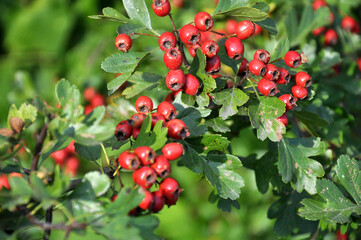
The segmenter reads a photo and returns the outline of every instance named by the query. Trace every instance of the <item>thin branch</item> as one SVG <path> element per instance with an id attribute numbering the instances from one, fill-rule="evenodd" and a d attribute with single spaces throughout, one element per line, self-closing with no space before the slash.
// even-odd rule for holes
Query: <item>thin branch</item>
<path id="1" fill-rule="evenodd" d="M 39 157 L 40 159 L 40 153 L 41 153 L 44 142 L 45 139 L 47 135 L 48 123 L 49 122 L 45 123 L 39 134 L 36 137 L 37 139 L 34 154 L 31 166 L 31 171 L 36 171 L 38 167 Z"/>
<path id="2" fill-rule="evenodd" d="M 136 35 L 140 35 L 153 37 L 160 38 L 157 36 L 152 34 L 140 33 L 132 32 L 134 33 L 132 33 L 128 36 Z"/>
<path id="3" fill-rule="evenodd" d="M 72 224 L 66 225 L 62 223 L 56 224 L 43 222 L 37 219 L 32 215 L 31 214 L 27 214 L 26 216 L 29 221 L 35 225 L 39 226 L 40 227 L 45 230 L 63 230 L 67 232 L 67 234 L 70 233 L 71 230 L 76 229 L 85 229 L 87 224 L 83 223 L 74 222 L 70 223 Z"/>
<path id="4" fill-rule="evenodd" d="M 46 224 L 51 224 L 52 222 L 52 218 L 53 206 L 52 206 L 46 210 L 45 221 Z M 44 240 L 48 240 L 50 237 L 51 229 L 45 229 L 43 238 Z"/>

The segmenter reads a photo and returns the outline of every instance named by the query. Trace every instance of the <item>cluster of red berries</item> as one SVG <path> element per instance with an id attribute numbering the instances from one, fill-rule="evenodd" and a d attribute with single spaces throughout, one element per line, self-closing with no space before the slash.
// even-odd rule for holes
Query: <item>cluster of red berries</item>
<path id="1" fill-rule="evenodd" d="M 323 26 L 324 27 L 320 27 L 313 30 L 313 34 L 316 36 L 324 35 L 324 44 L 328 46 L 329 45 L 336 45 L 338 41 L 338 35 L 334 28 L 331 28 L 327 29 Z M 350 16 L 346 16 L 342 19 L 341 23 L 341 27 L 345 30 L 355 34 L 359 34 L 360 32 L 360 26 L 358 22 L 353 18 Z M 322 7 L 328 7 L 328 4 L 323 0 L 315 0 L 313 3 L 313 8 L 315 11 Z M 329 24 L 331 25 L 334 21 L 334 15 L 331 10 L 330 13 L 330 18 L 329 16 L 330 21 Z"/>
<path id="2" fill-rule="evenodd" d="M 168 137 L 175 139 L 183 139 L 189 136 L 189 131 L 185 123 L 181 120 L 176 118 L 177 112 L 174 106 L 170 103 L 166 101 L 161 102 L 158 106 L 157 111 L 152 113 L 153 109 L 153 101 L 149 97 L 145 96 L 139 96 L 135 103 L 135 106 L 137 113 L 133 114 L 129 119 L 122 121 L 117 125 L 115 131 L 115 135 L 118 140 L 123 140 L 128 139 L 131 135 L 135 140 L 139 133 L 144 120 L 149 113 L 151 117 L 151 124 L 152 130 L 157 122 L 161 121 L 163 125 L 168 129 Z"/>
<path id="3" fill-rule="evenodd" d="M 23 175 L 21 173 L 15 172 L 13 172 L 7 175 L 5 174 L 0 174 L 0 191 L 3 187 L 9 190 L 11 189 L 8 179 L 10 177 L 21 177 L 22 179 Z"/>
<path id="4" fill-rule="evenodd" d="M 77 173 L 80 163 L 80 162 L 77 156 L 76 157 L 75 149 L 74 145 L 75 141 L 72 141 L 66 148 L 53 152 L 51 155 L 55 162 L 57 164 L 61 167 L 65 167 L 65 170 L 66 174 L 70 174 L 71 176 L 75 176 Z"/>
<path id="5" fill-rule="evenodd" d="M 153 212 L 159 212 L 165 204 L 169 206 L 175 205 L 182 190 L 179 185 L 179 183 L 174 179 L 167 176 L 171 173 L 171 167 L 170 162 L 179 158 L 183 155 L 184 151 L 182 144 L 178 143 L 167 143 L 162 149 L 162 155 L 156 155 L 155 151 L 149 147 L 143 146 L 137 148 L 133 150 L 129 150 L 125 151 L 119 155 L 118 162 L 121 168 L 133 171 L 133 180 L 135 184 L 137 184 L 145 195 L 138 208 L 144 210 L 149 210 Z M 158 190 L 151 192 L 148 190 L 157 182 L 157 178 L 164 179 L 160 182 Z"/>
<path id="6" fill-rule="evenodd" d="M 98 93 L 96 89 L 92 87 L 89 87 L 84 90 L 83 95 L 85 99 L 86 100 L 90 103 L 84 107 L 84 114 L 86 115 L 90 113 L 94 108 L 100 106 L 105 105 L 105 99 L 103 95 L 99 93 Z"/>

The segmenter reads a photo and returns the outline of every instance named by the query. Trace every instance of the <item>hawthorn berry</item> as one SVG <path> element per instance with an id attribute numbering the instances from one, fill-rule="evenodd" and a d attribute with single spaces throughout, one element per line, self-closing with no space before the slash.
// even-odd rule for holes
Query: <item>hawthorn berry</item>
<path id="1" fill-rule="evenodd" d="M 121 167 L 127 170 L 133 170 L 137 169 L 140 165 L 140 161 L 136 154 L 132 153 L 129 151 L 125 151 L 121 153 L 118 158 L 118 162 L 120 166 Z"/>
<path id="2" fill-rule="evenodd" d="M 153 102 L 149 97 L 145 96 L 142 96 L 138 97 L 135 103 L 135 107 L 137 112 L 140 113 L 146 114 L 152 111 L 153 109 Z"/>
<path id="3" fill-rule="evenodd" d="M 59 166 L 63 166 L 64 163 L 69 154 L 67 150 L 63 149 L 61 150 L 60 150 L 53 152 L 50 156 L 54 159 L 55 163 L 59 165 Z"/>
<path id="4" fill-rule="evenodd" d="M 132 132 L 132 128 L 130 124 L 129 124 L 127 120 L 123 120 L 125 121 L 121 121 L 116 127 L 115 132 L 115 136 L 116 136 L 118 140 L 123 140 L 127 139 L 131 136 Z"/>
<path id="5" fill-rule="evenodd" d="M 97 93 L 96 89 L 92 87 L 88 87 L 84 90 L 83 95 L 86 100 L 90 102 L 95 96 Z"/>
<path id="6" fill-rule="evenodd" d="M 120 34 L 116 37 L 115 42 L 115 44 L 117 48 L 121 51 L 126 52 L 132 47 L 132 39 L 126 34 Z"/>
<path id="7" fill-rule="evenodd" d="M 141 128 L 133 128 L 132 131 L 132 135 L 134 140 L 136 140 L 140 132 Z"/>
<path id="8" fill-rule="evenodd" d="M 75 144 L 74 146 L 75 142 L 73 139 L 64 150 L 65 150 L 69 153 L 67 154 L 75 154 Z"/>
<path id="9" fill-rule="evenodd" d="M 172 47 L 176 47 L 177 41 L 176 37 L 175 36 L 172 32 L 165 32 L 159 37 L 158 42 L 158 44 L 162 51 L 166 51 L 168 49 Z"/>
<path id="10" fill-rule="evenodd" d="M 225 49 L 228 56 L 229 57 L 232 59 L 237 60 L 242 58 L 244 53 L 244 46 L 242 42 L 239 38 L 235 37 L 234 37 L 227 39 L 225 42 Z"/>
<path id="11" fill-rule="evenodd" d="M 4 187 L 8 189 L 9 191 L 10 189 L 10 185 L 8 180 L 8 176 L 4 174 L 1 174 L 0 177 L 0 189 L 1 191 L 2 187 Z"/>
<path id="12" fill-rule="evenodd" d="M 145 189 L 149 189 L 155 182 L 157 177 L 156 172 L 152 168 L 144 166 L 134 171 L 132 177 L 133 177 L 133 181 L 141 187 Z"/>
<path id="13" fill-rule="evenodd" d="M 201 86 L 200 82 L 199 81 L 196 77 L 189 73 L 185 75 L 185 83 L 183 89 L 184 92 L 189 95 L 196 95 L 198 92 Z"/>
<path id="14" fill-rule="evenodd" d="M 171 8 L 170 4 L 168 0 L 153 0 L 152 8 L 155 14 L 160 17 L 163 17 L 170 14 Z"/>
<path id="15" fill-rule="evenodd" d="M 151 166 L 155 171 L 157 173 L 158 177 L 163 178 L 167 177 L 171 172 L 171 166 L 168 159 L 162 155 L 158 155 L 157 157 L 156 155 L 155 161 Z"/>
<path id="16" fill-rule="evenodd" d="M 178 69 L 174 70 L 170 70 L 167 74 L 166 79 L 166 84 L 168 88 L 172 91 L 177 91 L 183 88 L 183 87 L 185 83 L 185 76 L 182 70 Z"/>
<path id="17" fill-rule="evenodd" d="M 361 72 L 361 58 L 357 58 L 359 59 L 356 59 L 356 62 L 358 66 L 359 71 Z"/>
<path id="18" fill-rule="evenodd" d="M 248 65 L 248 70 L 253 74 L 259 76 L 264 76 L 266 74 L 267 70 L 266 66 L 262 61 L 255 59 L 253 59 Z"/>
<path id="19" fill-rule="evenodd" d="M 277 87 L 277 84 L 273 81 L 268 80 L 264 78 L 262 78 L 258 83 L 258 88 L 261 93 L 266 96 L 271 96 L 271 97 L 276 95 L 279 91 Z"/>
<path id="20" fill-rule="evenodd" d="M 162 125 L 164 125 L 166 121 L 166 120 L 163 115 L 156 112 L 157 113 L 152 113 L 151 116 L 152 120 L 151 124 L 151 128 L 153 129 L 158 121 L 162 121 Z"/>
<path id="21" fill-rule="evenodd" d="M 171 178 L 165 178 L 160 184 L 159 186 L 159 190 L 162 194 L 165 200 L 165 202 L 168 206 L 173 205 L 175 204 L 182 190 L 181 189 L 178 182 L 175 179 Z"/>
<path id="22" fill-rule="evenodd" d="M 288 84 L 291 78 L 290 74 L 289 73 L 286 69 L 280 68 L 278 68 L 279 72 L 278 80 L 277 78 L 275 81 L 277 84 Z"/>
<path id="23" fill-rule="evenodd" d="M 211 16 L 206 12 L 200 12 L 196 14 L 194 19 L 194 23 L 196 27 L 197 28 L 201 31 L 206 31 L 210 30 L 213 26 L 214 22 Z"/>
<path id="24" fill-rule="evenodd" d="M 325 32 L 324 39 L 324 43 L 326 46 L 331 45 L 336 45 L 338 41 L 338 37 L 337 32 L 333 29 L 329 29 Z"/>
<path id="25" fill-rule="evenodd" d="M 342 28 L 353 33 L 358 34 L 360 31 L 360 26 L 358 22 L 355 19 L 350 16 L 347 16 L 342 19 L 341 24 Z"/>
<path id="26" fill-rule="evenodd" d="M 226 32 L 231 35 L 231 34 L 235 34 L 236 32 L 236 28 L 238 23 L 237 21 L 233 19 L 229 19 L 228 21 L 227 19 L 226 26 Z"/>
<path id="27" fill-rule="evenodd" d="M 184 0 L 172 0 L 172 4 L 175 6 L 173 7 L 180 8 L 183 6 L 184 2 Z"/>
<path id="28" fill-rule="evenodd" d="M 277 118 L 275 119 L 283 123 L 285 127 L 286 126 L 288 125 L 288 117 L 286 113 L 284 113 L 284 114 Z"/>
<path id="29" fill-rule="evenodd" d="M 245 77 L 247 73 L 247 69 L 248 61 L 246 58 L 243 58 L 240 65 L 237 75 L 241 77 Z"/>
<path id="30" fill-rule="evenodd" d="M 284 102 L 286 106 L 285 105 L 286 111 L 288 111 L 292 109 L 296 106 L 297 98 L 296 98 L 290 94 L 284 94 L 280 96 L 279 99 Z"/>
<path id="31" fill-rule="evenodd" d="M 263 30 L 262 27 L 261 27 L 257 24 L 255 22 L 255 31 L 253 35 L 254 36 L 256 36 L 262 33 Z"/>
<path id="32" fill-rule="evenodd" d="M 323 0 L 316 0 L 312 3 L 314 4 L 312 5 L 314 10 L 317 10 L 321 7 L 327 7 L 327 3 Z"/>
<path id="33" fill-rule="evenodd" d="M 182 120 L 178 119 L 173 119 L 166 123 L 166 127 L 168 128 L 168 135 L 170 138 L 177 139 L 183 139 L 189 136 L 189 132 L 188 128 L 184 122 Z"/>
<path id="34" fill-rule="evenodd" d="M 154 203 L 154 198 L 153 194 L 148 191 L 149 190 L 142 189 L 141 192 L 144 193 L 144 197 L 140 204 L 139 205 L 140 208 L 144 210 L 147 210 L 152 208 Z"/>
<path id="35" fill-rule="evenodd" d="M 78 158 L 74 156 L 70 156 L 65 162 L 65 173 L 68 174 L 73 177 L 74 176 L 77 174 L 78 168 L 80 164 L 80 162 Z"/>
<path id="36" fill-rule="evenodd" d="M 301 100 L 305 99 L 308 95 L 308 93 L 307 88 L 301 86 L 295 85 L 291 88 L 292 92 L 293 96 L 294 96 L 299 99 Z"/>
<path id="37" fill-rule="evenodd" d="M 264 78 L 269 80 L 273 81 L 277 80 L 280 73 L 278 69 L 275 65 L 271 64 L 267 64 L 266 67 L 266 75 L 265 73 Z"/>
<path id="38" fill-rule="evenodd" d="M 219 46 L 218 45 L 215 41 L 209 40 L 207 40 L 201 44 L 201 49 L 204 54 L 208 57 L 210 58 L 218 54 L 219 50 Z"/>
<path id="39" fill-rule="evenodd" d="M 180 38 L 182 41 L 183 42 L 188 45 L 194 45 L 201 41 L 201 36 L 199 30 L 194 26 L 190 24 L 185 24 L 180 30 Z"/>
<path id="40" fill-rule="evenodd" d="M 162 115 L 165 119 L 166 120 L 171 120 L 176 118 L 177 112 L 174 106 L 170 103 L 166 101 L 164 101 L 159 104 L 157 109 L 157 113 Z"/>
<path id="41" fill-rule="evenodd" d="M 246 20 L 244 20 L 237 24 L 236 29 L 236 35 L 239 39 L 243 40 L 248 38 L 252 36 L 254 34 L 255 30 L 255 25 L 252 21 Z"/>
<path id="42" fill-rule="evenodd" d="M 163 59 L 164 62 L 167 68 L 173 70 L 177 69 L 182 65 L 183 57 L 181 53 L 178 48 L 174 47 L 175 48 L 171 47 L 166 51 L 165 52 Z"/>
<path id="43" fill-rule="evenodd" d="M 169 161 L 175 160 L 181 157 L 184 153 L 184 149 L 182 144 L 178 143 L 169 143 L 164 146 L 163 145 L 162 152 L 164 157 L 166 157 Z"/>
<path id="44" fill-rule="evenodd" d="M 319 27 L 319 28 L 314 29 L 312 32 L 314 36 L 318 36 L 322 34 L 325 30 L 327 28 L 323 27 Z"/>
<path id="45" fill-rule="evenodd" d="M 254 59 L 260 60 L 261 61 L 265 64 L 268 64 L 270 60 L 270 54 L 267 50 L 261 49 L 260 49 L 256 51 L 254 55 Z"/>
<path id="46" fill-rule="evenodd" d="M 188 48 L 189 54 L 193 57 L 195 57 L 197 49 L 201 48 L 199 47 L 201 46 L 197 44 L 195 45 L 189 45 Z"/>
<path id="47" fill-rule="evenodd" d="M 302 63 L 302 59 L 301 54 L 295 51 L 288 51 L 285 56 L 284 59 L 286 65 L 292 68 L 296 68 L 300 66 Z"/>
<path id="48" fill-rule="evenodd" d="M 93 111 L 95 107 L 91 105 L 86 105 L 84 108 L 84 115 L 87 115 Z"/>
<path id="49" fill-rule="evenodd" d="M 135 113 L 137 114 L 134 114 L 130 117 L 131 118 L 127 120 L 129 124 L 132 128 L 139 128 L 141 127 L 143 122 L 146 117 L 146 115 L 142 113 Z"/>
<path id="50" fill-rule="evenodd" d="M 151 209 L 152 212 L 156 213 L 163 209 L 165 202 L 165 200 L 161 192 L 160 191 L 156 191 L 152 193 L 154 197 L 154 203 Z"/>
<path id="51" fill-rule="evenodd" d="M 102 106 L 105 105 L 105 100 L 104 96 L 100 94 L 96 94 L 90 101 L 91 105 L 94 107 Z"/>
<path id="52" fill-rule="evenodd" d="M 302 72 L 298 72 L 295 76 L 295 81 L 297 86 L 298 85 L 302 87 L 306 87 L 306 88 L 310 86 L 312 84 L 312 80 L 310 75 L 305 72 L 301 71 Z"/>
<path id="53" fill-rule="evenodd" d="M 139 147 L 134 150 L 134 154 L 138 157 L 140 161 L 143 166 L 149 165 L 154 163 L 156 155 L 154 150 L 151 148 L 147 146 L 142 146 L 140 147 Z"/>
<path id="54" fill-rule="evenodd" d="M 179 91 L 169 93 L 165 99 L 166 102 L 173 103 L 173 102 L 180 91 L 181 92 L 183 91 L 181 90 L 177 90 Z"/>
<path id="55" fill-rule="evenodd" d="M 221 67 L 221 63 L 220 59 L 216 54 L 216 56 L 209 58 L 206 59 L 206 64 L 205 71 L 211 74 L 217 73 L 220 69 Z"/>

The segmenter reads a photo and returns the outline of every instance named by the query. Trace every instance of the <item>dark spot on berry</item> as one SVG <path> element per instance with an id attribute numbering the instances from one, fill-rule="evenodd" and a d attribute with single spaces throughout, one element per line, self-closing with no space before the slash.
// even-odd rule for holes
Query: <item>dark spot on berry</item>
<path id="1" fill-rule="evenodd" d="M 139 107 L 139 111 L 143 113 L 147 112 L 148 110 L 148 108 L 144 105 L 143 105 Z"/>
<path id="2" fill-rule="evenodd" d="M 288 73 L 284 78 L 286 81 L 286 83 L 290 83 L 289 82 L 291 78 L 291 77 Z"/>
<path id="3" fill-rule="evenodd" d="M 183 139 L 187 137 L 188 135 L 188 129 L 186 128 L 184 128 L 179 132 L 179 136 Z"/>
<path id="4" fill-rule="evenodd" d="M 294 97 L 292 95 L 291 97 L 290 95 L 289 102 L 291 105 L 295 105 L 296 102 Z"/>
<path id="5" fill-rule="evenodd" d="M 124 43 L 120 43 L 118 46 L 118 48 L 123 49 L 125 49 L 125 44 Z"/>
<path id="6" fill-rule="evenodd" d="M 215 48 L 214 44 L 211 44 L 208 49 L 210 50 L 208 51 L 212 53 L 216 51 L 216 46 Z"/>
<path id="7" fill-rule="evenodd" d="M 180 84 L 178 83 L 174 83 L 170 85 L 171 89 L 176 91 L 180 89 Z"/>
<path id="8" fill-rule="evenodd" d="M 178 58 L 178 51 L 174 49 L 171 49 L 170 51 L 170 55 L 176 58 L 177 56 Z"/>
<path id="9" fill-rule="evenodd" d="M 300 60 L 296 60 L 293 62 L 293 66 L 296 67 L 300 66 L 301 62 Z"/>
<path id="10" fill-rule="evenodd" d="M 124 140 L 125 134 L 120 130 L 118 130 L 116 134 L 117 139 L 120 140 Z"/>
<path id="11" fill-rule="evenodd" d="M 243 55 L 241 54 L 235 53 L 235 55 L 233 57 L 234 60 L 238 60 L 242 58 Z"/>
<path id="12" fill-rule="evenodd" d="M 267 71 L 266 67 L 263 67 L 260 71 L 260 75 L 263 76 L 265 75 Z"/>
<path id="13" fill-rule="evenodd" d="M 146 181 L 149 183 L 153 183 L 155 179 L 155 178 L 154 174 L 151 174 L 146 177 Z"/>
<path id="14" fill-rule="evenodd" d="M 160 177 L 163 178 L 169 174 L 169 171 L 167 170 L 165 170 L 160 173 Z"/>
<path id="15" fill-rule="evenodd" d="M 175 198 L 178 198 L 180 194 L 180 189 L 178 188 L 174 191 L 173 195 L 174 193 Z"/>
<path id="16" fill-rule="evenodd" d="M 306 80 L 305 86 L 306 88 L 310 86 L 312 84 L 312 80 L 311 79 L 307 81 Z"/>
<path id="17" fill-rule="evenodd" d="M 275 70 L 272 74 L 272 79 L 277 79 L 279 74 L 279 71 Z"/>
<path id="18" fill-rule="evenodd" d="M 208 18 L 205 20 L 205 25 L 207 29 L 211 27 L 212 27 L 213 24 L 211 23 L 213 22 L 212 19 Z"/>
<path id="19" fill-rule="evenodd" d="M 136 122 L 132 119 L 128 119 L 127 121 L 129 125 L 133 126 L 135 123 Z"/>
<path id="20" fill-rule="evenodd" d="M 277 93 L 277 88 L 272 88 L 269 93 L 269 96 L 275 96 Z"/>
<path id="21" fill-rule="evenodd" d="M 152 151 L 150 151 L 148 155 L 148 160 L 150 160 L 151 162 L 155 162 L 153 161 L 155 156 L 154 155 Z"/>
<path id="22" fill-rule="evenodd" d="M 262 61 L 264 61 L 266 58 L 267 57 L 265 53 L 262 52 L 259 56 L 259 60 Z"/>
<path id="23" fill-rule="evenodd" d="M 162 0 L 156 0 L 154 3 L 154 4 L 156 7 L 160 7 L 165 3 L 162 3 Z"/>
<path id="24" fill-rule="evenodd" d="M 172 111 L 169 116 L 169 120 L 172 120 L 176 118 L 176 113 L 173 111 Z"/>
<path id="25" fill-rule="evenodd" d="M 167 40 L 163 42 L 163 47 L 167 49 L 171 47 L 171 45 L 172 45 L 170 41 Z"/>
<path id="26" fill-rule="evenodd" d="M 135 169 L 139 166 L 139 161 L 138 160 L 134 158 L 134 159 L 131 160 L 131 166 L 134 170 Z"/>
<path id="27" fill-rule="evenodd" d="M 195 34 L 191 36 L 190 41 L 192 44 L 195 44 L 199 42 L 199 36 L 200 38 L 199 34 Z"/>

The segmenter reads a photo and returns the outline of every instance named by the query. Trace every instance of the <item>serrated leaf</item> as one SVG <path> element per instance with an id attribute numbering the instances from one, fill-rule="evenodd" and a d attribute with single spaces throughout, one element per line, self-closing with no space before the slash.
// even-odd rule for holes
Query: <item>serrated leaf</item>
<path id="1" fill-rule="evenodd" d="M 76 153 L 80 154 L 79 155 L 87 160 L 96 162 L 101 156 L 101 149 L 100 145 L 88 146 L 86 146 L 76 143 L 74 144 Z"/>
<path id="2" fill-rule="evenodd" d="M 241 59 L 237 60 L 232 60 L 234 59 L 229 58 L 228 54 L 226 52 L 225 48 L 225 44 L 226 38 L 223 38 L 218 41 L 219 46 L 219 50 L 218 55 L 222 63 L 223 63 L 228 66 L 232 68 L 233 71 L 236 75 L 238 72 L 238 64 L 242 61 Z"/>
<path id="3" fill-rule="evenodd" d="M 221 13 L 224 14 L 235 17 L 241 17 L 239 18 L 255 21 L 261 21 L 266 19 L 267 17 L 267 13 L 263 12 L 258 9 L 250 7 L 242 7 L 234 9 L 224 12 Z M 218 12 L 217 15 L 219 15 Z"/>
<path id="4" fill-rule="evenodd" d="M 11 191 L 6 190 L 8 189 L 3 188 L 0 192 L 0 203 L 2 208 L 4 209 L 8 209 L 9 211 L 13 211 L 17 205 L 20 205 L 28 203 L 30 199 L 33 195 L 33 191 L 26 180 L 24 178 L 16 177 L 9 177 L 9 182 L 11 189 Z"/>
<path id="5" fill-rule="evenodd" d="M 14 104 L 10 107 L 8 115 L 8 127 L 10 127 L 10 118 L 12 117 L 16 117 L 22 119 L 23 122 L 24 120 L 25 125 L 24 127 L 26 128 L 30 126 L 36 119 L 37 113 L 38 111 L 36 107 L 32 105 L 27 103 L 23 103 L 18 110 L 17 108 Z"/>
<path id="6" fill-rule="evenodd" d="M 210 75 L 205 72 L 206 64 L 206 57 L 203 52 L 199 49 L 197 49 L 196 55 L 193 59 L 190 69 L 189 68 L 189 73 L 195 76 L 201 80 L 203 86 L 202 93 L 209 93 L 213 91 L 217 86 L 216 85 L 215 79 Z"/>
<path id="7" fill-rule="evenodd" d="M 205 108 L 205 106 L 200 106 L 197 108 L 193 107 L 194 103 L 194 97 L 196 97 L 181 93 L 178 93 L 174 101 L 173 100 L 173 104 L 178 112 L 180 112 L 188 108 L 192 108 L 196 109 L 199 113 L 202 118 L 206 117 L 210 115 L 211 111 L 210 109 Z"/>
<path id="8" fill-rule="evenodd" d="M 255 23 L 272 34 L 275 35 L 276 35 L 278 34 L 278 30 L 276 25 L 274 21 L 270 18 L 267 17 L 267 18 L 261 21 L 255 21 Z"/>
<path id="9" fill-rule="evenodd" d="M 201 123 L 202 119 L 202 115 L 201 114 L 196 108 L 192 107 L 188 107 L 179 111 L 177 115 L 177 119 L 179 119 L 183 121 L 189 129 L 190 137 L 194 137 L 203 135 L 207 130 L 207 128 L 205 125 Z"/>
<path id="10" fill-rule="evenodd" d="M 72 120 L 79 117 L 84 114 L 83 113 L 83 107 L 81 107 L 80 100 L 80 93 L 76 86 L 71 84 L 67 81 L 65 79 L 61 79 L 56 85 L 55 90 L 55 94 L 57 99 L 60 104 L 61 108 L 61 113 L 62 117 L 66 117 L 67 119 Z"/>
<path id="11" fill-rule="evenodd" d="M 110 182 L 109 177 L 105 175 L 95 171 L 91 172 L 89 172 L 85 174 L 81 182 L 76 188 L 70 197 L 75 198 L 90 200 L 94 200 L 93 199 L 102 195 L 108 190 L 110 186 Z"/>
<path id="12" fill-rule="evenodd" d="M 237 209 L 240 209 L 240 205 L 238 201 L 236 200 L 225 199 L 220 197 L 213 191 L 210 194 L 208 201 L 212 203 L 217 203 L 217 208 L 225 212 L 231 212 L 232 206 Z"/>
<path id="13" fill-rule="evenodd" d="M 238 111 L 237 107 L 244 105 L 247 102 L 249 98 L 242 90 L 235 88 L 231 89 L 227 89 L 220 91 L 222 92 L 214 93 L 210 94 L 214 102 L 218 105 L 222 105 L 222 106 L 219 112 L 219 116 L 224 120 L 231 116 L 235 115 Z"/>
<path id="14" fill-rule="evenodd" d="M 295 117 L 301 121 L 314 136 L 317 136 L 316 129 L 324 128 L 325 127 L 329 126 L 329 123 L 325 120 L 320 117 L 319 114 L 318 114 L 304 110 L 300 111 L 302 112 L 298 112 L 296 111 L 293 113 Z"/>
<path id="15" fill-rule="evenodd" d="M 206 134 L 201 137 L 189 138 L 185 140 L 188 144 L 192 146 L 192 148 L 196 150 L 199 154 L 207 154 L 207 153 L 215 151 L 220 152 L 225 152 L 230 143 L 230 142 L 227 138 L 217 134 Z"/>
<path id="16" fill-rule="evenodd" d="M 115 9 L 110 7 L 105 7 L 107 8 L 103 8 L 102 13 L 103 11 L 103 15 L 97 15 L 89 16 L 89 18 L 96 19 L 106 19 L 108 20 L 115 21 L 123 23 L 128 23 L 130 20 L 120 13 Z"/>
<path id="17" fill-rule="evenodd" d="M 247 5 L 248 1 L 249 0 L 220 0 L 218 3 L 216 8 L 213 14 L 213 15 L 218 14 L 222 14 L 220 13 L 226 12 L 230 10 L 245 6 Z"/>
<path id="18" fill-rule="evenodd" d="M 158 81 L 164 77 L 151 73 L 147 73 L 135 72 L 127 81 L 133 83 L 131 86 L 124 89 L 122 93 L 125 97 L 129 99 L 139 94 L 144 91 L 149 90 L 157 86 L 158 85 Z"/>
<path id="19" fill-rule="evenodd" d="M 151 22 L 148 10 L 144 0 L 123 0 L 123 4 L 127 13 L 130 18 L 131 19 L 135 22 L 143 25 L 149 29 L 152 29 Z"/>
<path id="20" fill-rule="evenodd" d="M 283 58 L 287 52 L 288 52 L 290 48 L 290 44 L 288 39 L 283 38 L 279 40 L 277 45 L 272 55 L 271 56 L 271 61 L 281 58 Z"/>
<path id="21" fill-rule="evenodd" d="M 213 118 L 206 121 L 204 124 L 212 128 L 214 131 L 219 132 L 226 133 L 224 132 L 229 132 L 231 131 L 229 127 L 223 119 L 219 117 L 215 118 Z"/>

